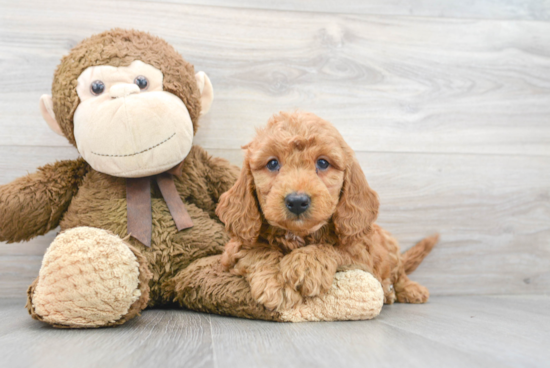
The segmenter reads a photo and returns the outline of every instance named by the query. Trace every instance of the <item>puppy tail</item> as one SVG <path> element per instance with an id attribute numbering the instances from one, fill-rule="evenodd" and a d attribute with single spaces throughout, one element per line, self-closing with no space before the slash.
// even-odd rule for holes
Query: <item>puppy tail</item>
<path id="1" fill-rule="evenodd" d="M 402 260 L 404 268 L 405 274 L 409 274 L 413 272 L 418 266 L 422 261 L 430 252 L 439 240 L 439 234 L 434 234 L 434 235 L 424 238 L 411 248 L 406 251 L 402 254 Z"/>

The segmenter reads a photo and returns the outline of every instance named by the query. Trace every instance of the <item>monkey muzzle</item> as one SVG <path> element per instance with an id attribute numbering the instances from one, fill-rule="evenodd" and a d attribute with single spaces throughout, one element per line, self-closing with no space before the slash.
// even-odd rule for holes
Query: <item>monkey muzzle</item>
<path id="1" fill-rule="evenodd" d="M 140 91 L 139 87 L 135 84 L 123 83 L 118 83 L 120 84 L 116 84 L 109 89 L 109 94 L 111 98 L 122 98 L 127 97 L 133 94 L 137 94 L 141 92 Z"/>
<path id="2" fill-rule="evenodd" d="M 178 164 L 185 158 L 191 149 L 193 137 L 193 125 L 187 109 L 179 98 L 168 92 L 160 91 L 141 93 L 135 84 L 116 84 L 103 96 L 82 102 L 77 109 L 74 116 L 75 128 L 74 132 L 78 150 L 84 159 L 97 171 L 114 176 L 128 178 L 150 176 L 166 171 Z"/>

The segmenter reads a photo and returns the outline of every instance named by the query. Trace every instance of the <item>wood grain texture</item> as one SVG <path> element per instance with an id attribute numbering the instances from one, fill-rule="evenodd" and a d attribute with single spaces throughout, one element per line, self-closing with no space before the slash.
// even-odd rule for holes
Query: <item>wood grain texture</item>
<path id="1" fill-rule="evenodd" d="M 108 367 L 196 367 L 207 368 L 214 367 L 209 318 L 204 314 L 175 311 L 156 310 L 140 318 L 136 318 L 119 328 L 114 328 L 87 330 L 75 330 L 55 329 L 31 319 L 24 308 L 24 300 L 1 300 L 0 305 L 2 327 L 0 331 L 0 366 L 5 367 L 99 367 L 103 366 Z"/>
<path id="2" fill-rule="evenodd" d="M 490 367 L 490 360 L 482 358 L 476 360 L 463 353 L 439 343 L 411 333 L 405 334 L 401 329 L 381 323 L 376 320 L 365 322 L 359 322 L 284 324 L 270 324 L 263 322 L 223 318 L 212 318 L 212 331 L 216 355 L 225 357 L 222 361 L 218 360 L 218 367 L 229 368 L 238 366 L 253 367 L 355 367 L 360 368 L 368 366 L 385 367 L 395 367 L 403 365 L 410 367 L 443 366 L 458 367 L 464 364 L 471 366 L 482 364 Z"/>
<path id="3" fill-rule="evenodd" d="M 550 333 L 550 316 L 541 312 L 550 307 L 550 296 L 526 296 L 522 297 L 489 297 L 471 298 L 467 297 L 441 298 L 423 307 L 418 305 L 410 307 L 406 314 L 389 307 L 381 317 L 383 323 L 437 342 L 467 354 L 472 357 L 490 357 L 504 366 L 518 367 L 523 366 L 542 367 L 548 365 L 548 357 L 549 351 L 546 346 Z M 514 336 L 515 343 L 511 344 L 510 336 Z"/>
<path id="4" fill-rule="evenodd" d="M 550 336 L 550 318 L 547 313 L 550 303 L 550 296 L 533 296 L 471 297 L 435 297 L 427 305 L 407 305 L 399 304 L 384 307 L 380 316 L 370 321 L 289 324 L 247 320 L 209 315 L 180 310 L 149 310 L 127 324 L 116 328 L 89 330 L 57 330 L 31 319 L 23 307 L 24 299 L 0 299 L 0 366 L 5 367 L 95 367 L 102 366 L 133 367 L 269 367 L 400 367 L 541 367 L 546 365 L 550 357 L 546 344 Z"/>
<path id="5" fill-rule="evenodd" d="M 350 15 L 210 7 L 167 3 L 83 0 L 78 2 L 60 1 L 3 2 L 0 23 L 2 59 L 0 70 L 4 76 L 4 87 L 0 93 L 0 125 L 5 133 L 0 135 L 0 145 L 66 145 L 63 139 L 47 132 L 47 127 L 40 120 L 37 104 L 38 97 L 49 90 L 53 71 L 61 56 L 79 41 L 89 35 L 115 26 L 144 29 L 165 38 L 190 61 L 210 75 L 217 95 L 211 111 L 203 120 L 196 142 L 207 148 L 235 149 L 250 139 L 256 126 L 264 124 L 272 113 L 295 108 L 310 110 L 335 123 L 354 149 L 360 151 L 425 152 L 550 155 L 550 23 L 533 21 L 456 19 Z"/>
<path id="6" fill-rule="evenodd" d="M 438 0 L 372 0 L 368 1 L 358 0 L 348 0 L 344 1 L 330 0 L 321 1 L 311 0 L 281 0 L 277 1 L 265 0 L 159 0 L 161 1 L 179 4 L 189 4 L 243 8 L 275 10 L 285 10 L 307 12 L 366 14 L 412 16 L 458 18 L 513 19 L 526 19 L 546 21 L 550 20 L 550 1 L 546 0 L 448 0 L 444 1 Z"/>
<path id="7" fill-rule="evenodd" d="M 195 141 L 213 153 L 240 165 L 242 157 L 238 147 L 252 139 L 255 126 L 263 125 L 273 112 L 297 108 L 308 109 L 333 122 L 356 151 L 371 185 L 379 192 L 382 204 L 379 223 L 393 233 L 405 249 L 429 233 L 440 231 L 443 240 L 412 277 L 430 288 L 432 295 L 469 294 L 521 294 L 550 293 L 550 22 L 469 18 L 545 19 L 548 1 L 462 2 L 409 1 L 361 2 L 257 2 L 254 10 L 247 0 L 230 0 L 222 8 L 217 0 L 207 0 L 206 6 L 169 2 L 89 1 L 0 1 L 0 70 L 3 82 L 0 97 L 0 185 L 55 160 L 76 158 L 78 153 L 63 138 L 53 134 L 39 116 L 38 97 L 50 89 L 52 74 L 62 55 L 87 36 L 116 26 L 147 30 L 168 40 L 191 62 L 208 73 L 214 85 L 216 97 L 211 112 L 203 118 Z M 0 245 L 0 294 L 21 296 L 37 274 L 44 251 L 53 238 L 55 231 L 26 244 Z M 410 6 L 413 15 L 428 15 L 433 17 L 400 16 Z"/>
<path id="8" fill-rule="evenodd" d="M 75 159 L 79 156 L 77 150 L 71 146 L 5 146 L 0 146 L 0 185 L 5 184 L 19 177 L 35 171 L 37 168 L 60 160 Z"/>
<path id="9" fill-rule="evenodd" d="M 521 294 L 546 293 L 550 291 L 550 181 L 550 158 L 540 157 L 485 155 L 378 153 L 361 153 L 357 155 L 370 184 L 379 193 L 381 204 L 379 223 L 398 239 L 404 251 L 420 239 L 435 232 L 441 233 L 442 241 L 411 277 L 427 286 L 433 295 L 504 294 Z M 21 297 L 38 272 L 40 255 L 52 240 L 53 232 L 46 237 L 37 239 L 31 244 L 16 244 L 0 247 L 0 262 L 9 266 L 9 271 L 0 271 L 0 275 L 11 275 L 12 283 L 4 283 L 4 294 Z M 209 150 L 212 154 L 229 159 L 233 163 L 241 166 L 242 152 L 238 150 Z"/>

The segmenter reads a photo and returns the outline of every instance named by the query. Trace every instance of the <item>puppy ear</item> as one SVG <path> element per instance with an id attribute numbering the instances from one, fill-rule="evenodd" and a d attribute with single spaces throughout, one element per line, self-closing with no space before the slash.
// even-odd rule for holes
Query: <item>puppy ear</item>
<path id="1" fill-rule="evenodd" d="M 344 181 L 340 200 L 333 215 L 333 221 L 336 231 L 339 236 L 346 237 L 352 236 L 369 227 L 376 219 L 378 214 L 379 204 L 377 193 L 369 187 L 364 174 L 355 156 L 353 156 L 350 164 L 346 169 L 344 177 Z"/>
<path id="2" fill-rule="evenodd" d="M 239 239 L 246 244 L 250 244 L 256 241 L 259 234 L 262 223 L 261 217 L 255 193 L 253 177 L 251 173 L 250 166 L 247 158 L 245 158 L 240 176 L 232 188 L 222 195 L 216 210 L 216 214 L 225 225 L 228 232 L 231 236 Z"/>

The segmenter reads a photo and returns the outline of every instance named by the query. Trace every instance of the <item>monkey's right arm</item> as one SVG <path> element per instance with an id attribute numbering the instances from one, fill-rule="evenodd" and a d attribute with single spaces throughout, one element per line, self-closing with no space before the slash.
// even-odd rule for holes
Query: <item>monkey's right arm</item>
<path id="1" fill-rule="evenodd" d="M 58 226 L 61 218 L 71 201 L 89 168 L 88 164 L 81 159 L 61 161 L 41 167 L 36 172 L 17 179 L 10 183 L 0 187 L 0 241 L 15 242 L 29 240 L 35 236 L 42 235 Z"/>

